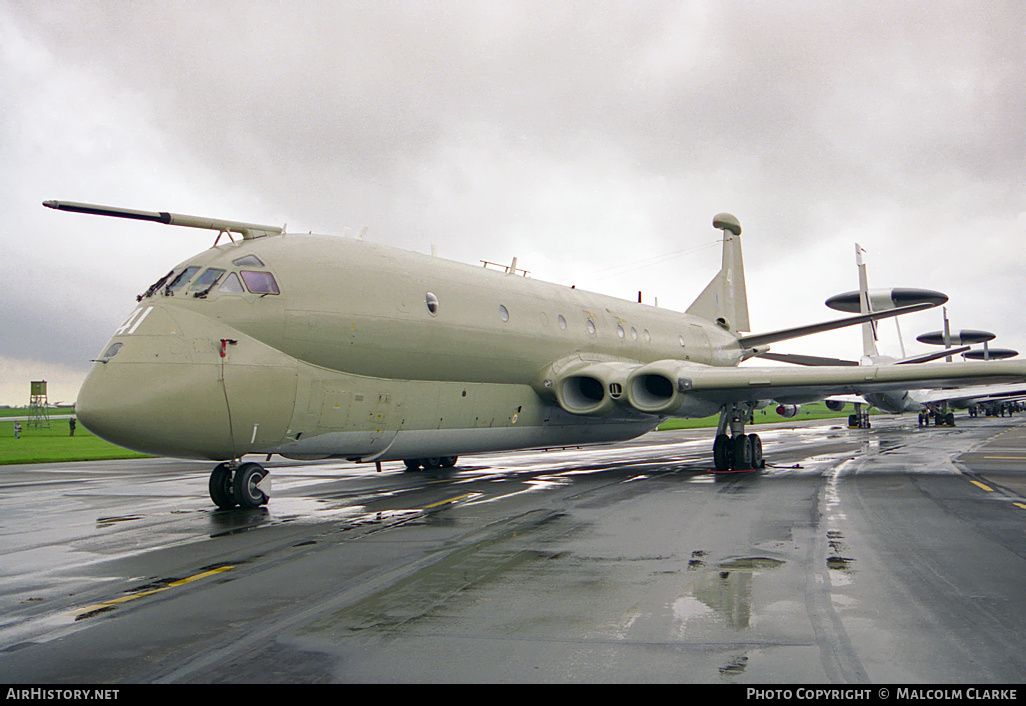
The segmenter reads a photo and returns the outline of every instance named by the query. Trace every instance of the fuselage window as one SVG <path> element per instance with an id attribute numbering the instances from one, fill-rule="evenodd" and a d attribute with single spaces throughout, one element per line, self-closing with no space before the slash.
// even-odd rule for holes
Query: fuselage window
<path id="1" fill-rule="evenodd" d="M 437 315 L 438 310 L 439 306 L 439 301 L 436 295 L 430 292 L 426 292 L 425 302 L 428 310 L 430 314 Z"/>
<path id="2" fill-rule="evenodd" d="M 650 332 L 646 329 L 643 331 L 643 335 L 646 342 L 651 342 L 651 336 Z"/>
<path id="3" fill-rule="evenodd" d="M 243 270 L 241 273 L 242 278 L 250 292 L 256 294 L 272 294 L 276 295 L 280 293 L 278 286 L 275 279 L 271 273 L 262 271 L 253 271 Z"/>
<path id="4" fill-rule="evenodd" d="M 625 337 L 625 332 L 622 326 L 618 324 L 617 327 L 617 334 L 620 339 L 624 339 Z"/>
<path id="5" fill-rule="evenodd" d="M 503 305 L 499 305 L 499 314 L 502 321 L 508 322 L 509 318 L 509 310 Z"/>
<path id="6" fill-rule="evenodd" d="M 587 328 L 590 334 L 594 335 L 596 332 L 596 328 L 594 323 L 591 319 L 587 319 Z"/>
<path id="7" fill-rule="evenodd" d="M 567 321 L 563 315 L 558 315 L 558 324 L 561 330 L 566 330 L 567 326 Z"/>
<path id="8" fill-rule="evenodd" d="M 259 258 L 254 255 L 250 254 L 233 261 L 233 264 L 239 267 L 265 267 L 265 265 Z"/>
<path id="9" fill-rule="evenodd" d="M 244 288 L 236 273 L 232 272 L 228 276 L 218 289 L 218 292 L 238 294 L 244 293 Z"/>
<path id="10" fill-rule="evenodd" d="M 186 285 L 189 281 L 201 268 L 197 266 L 191 266 L 186 268 L 168 284 L 165 291 L 169 293 L 180 289 Z"/>
<path id="11" fill-rule="evenodd" d="M 639 336 L 638 335 L 636 328 L 632 327 L 631 330 L 631 334 L 632 340 L 637 341 Z"/>

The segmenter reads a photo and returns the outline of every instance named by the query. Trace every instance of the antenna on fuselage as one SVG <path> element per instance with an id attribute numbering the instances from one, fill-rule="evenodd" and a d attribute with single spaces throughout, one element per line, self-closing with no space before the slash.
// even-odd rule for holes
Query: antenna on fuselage
<path id="1" fill-rule="evenodd" d="M 237 233 L 247 240 L 272 235 L 278 235 L 284 233 L 284 228 L 233 221 L 161 212 L 153 212 L 83 203 L 50 200 L 42 203 L 45 207 L 64 211 L 155 222 L 164 224 L 218 231 L 222 233 Z"/>

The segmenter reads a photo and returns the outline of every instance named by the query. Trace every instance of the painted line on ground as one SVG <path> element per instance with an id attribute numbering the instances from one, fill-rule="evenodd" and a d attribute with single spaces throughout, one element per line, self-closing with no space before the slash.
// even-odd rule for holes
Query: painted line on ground
<path id="1" fill-rule="evenodd" d="M 235 566 L 224 566 L 171 582 L 165 586 L 158 588 L 139 592 L 113 599 L 72 611 L 71 615 L 82 616 L 97 611 L 116 606 L 134 600 L 155 594 L 233 569 Z"/>

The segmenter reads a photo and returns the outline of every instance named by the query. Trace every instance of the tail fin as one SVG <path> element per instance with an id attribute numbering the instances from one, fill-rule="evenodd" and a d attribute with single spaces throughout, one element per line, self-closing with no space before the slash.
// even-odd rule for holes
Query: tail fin
<path id="1" fill-rule="evenodd" d="M 689 315 L 694 315 L 717 323 L 731 332 L 750 332 L 750 326 L 747 297 L 740 239 L 741 229 L 739 222 L 732 214 L 723 213 L 716 216 L 713 221 L 713 226 L 723 231 L 724 237 L 721 269 L 686 311 Z"/>
<path id="2" fill-rule="evenodd" d="M 862 259 L 863 250 L 857 242 L 855 248 L 859 282 L 859 291 L 860 313 L 865 314 L 872 313 L 872 308 L 869 297 L 866 267 Z M 877 339 L 877 321 L 873 321 L 862 324 L 863 350 L 864 358 L 872 359 L 879 355 L 876 343 Z"/>

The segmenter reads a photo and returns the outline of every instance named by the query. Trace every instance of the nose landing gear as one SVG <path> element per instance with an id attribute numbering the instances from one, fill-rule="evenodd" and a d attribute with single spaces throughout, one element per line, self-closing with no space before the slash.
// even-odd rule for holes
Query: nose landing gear
<path id="1" fill-rule="evenodd" d="M 268 503 L 269 497 L 261 483 L 269 473 L 257 463 L 244 463 L 240 465 L 230 462 L 220 463 L 212 472 L 209 481 L 209 491 L 211 499 L 220 509 L 231 509 L 237 506 L 244 509 L 253 509 Z"/>

